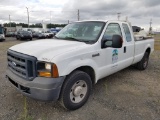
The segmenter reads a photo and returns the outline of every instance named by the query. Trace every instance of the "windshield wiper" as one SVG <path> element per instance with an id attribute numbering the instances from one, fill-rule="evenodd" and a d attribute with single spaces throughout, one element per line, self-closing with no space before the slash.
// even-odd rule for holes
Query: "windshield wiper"
<path id="1" fill-rule="evenodd" d="M 59 39 L 57 36 L 54 36 L 54 38 Z"/>
<path id="2" fill-rule="evenodd" d="M 81 42 L 88 43 L 88 44 L 96 42 L 94 41 L 90 41 L 80 40 L 73 37 L 69 37 L 61 38 L 54 36 L 54 38 L 58 39 L 62 39 L 63 41 L 63 39 L 76 41 Z"/>
<path id="3" fill-rule="evenodd" d="M 80 40 L 73 37 L 65 37 L 64 39 L 77 41 L 80 42 L 86 42 L 81 40 Z"/>

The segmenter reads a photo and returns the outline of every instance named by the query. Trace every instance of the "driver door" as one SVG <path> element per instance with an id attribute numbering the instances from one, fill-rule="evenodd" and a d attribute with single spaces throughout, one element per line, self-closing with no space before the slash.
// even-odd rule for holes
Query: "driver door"
<path id="1" fill-rule="evenodd" d="M 119 71 L 120 67 L 119 66 L 123 60 L 124 59 L 123 56 L 123 52 L 124 42 L 121 48 L 111 48 L 113 47 L 102 48 L 100 54 L 101 52 L 100 60 L 101 58 L 99 65 L 100 65 L 99 76 L 100 74 L 99 78 L 102 78 L 113 73 L 117 71 Z M 102 39 L 104 40 L 108 39 L 106 40 L 112 40 L 113 35 L 119 35 L 123 37 L 121 30 L 120 24 L 116 23 L 108 23 L 108 25 L 106 29 Z"/>

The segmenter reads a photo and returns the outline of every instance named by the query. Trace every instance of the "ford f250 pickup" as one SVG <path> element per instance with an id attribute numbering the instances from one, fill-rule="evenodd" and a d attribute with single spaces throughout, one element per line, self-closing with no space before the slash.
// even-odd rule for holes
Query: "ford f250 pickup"
<path id="1" fill-rule="evenodd" d="M 34 41 L 19 44 L 12 47 L 8 49 L 7 54 L 8 66 L 6 71 L 8 80 L 23 94 L 32 98 L 44 101 L 53 101 L 58 100 L 66 108 L 70 110 L 74 110 L 79 108 L 85 104 L 89 97 L 92 89 L 92 86 L 97 83 L 98 80 L 112 74 L 125 68 L 132 65 L 136 66 L 140 70 L 146 70 L 148 63 L 150 54 L 154 51 L 154 39 L 147 39 L 138 41 L 134 39 L 133 32 L 131 26 L 128 22 L 122 21 L 102 21 L 82 21 L 76 22 L 69 24 L 58 33 L 53 39 Z"/>

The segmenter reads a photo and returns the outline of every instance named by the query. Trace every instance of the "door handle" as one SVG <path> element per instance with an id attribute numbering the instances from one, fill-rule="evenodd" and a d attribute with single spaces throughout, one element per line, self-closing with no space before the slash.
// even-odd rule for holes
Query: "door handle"
<path id="1" fill-rule="evenodd" d="M 124 46 L 124 53 L 126 53 L 126 46 Z"/>

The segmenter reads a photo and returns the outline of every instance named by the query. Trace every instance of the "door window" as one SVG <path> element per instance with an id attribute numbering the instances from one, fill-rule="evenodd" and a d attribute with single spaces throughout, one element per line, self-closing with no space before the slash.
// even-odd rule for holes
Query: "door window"
<path id="1" fill-rule="evenodd" d="M 132 41 L 131 35 L 128 25 L 123 23 L 122 25 L 125 33 L 127 43 L 128 42 Z"/>
<path id="2" fill-rule="evenodd" d="M 103 39 L 112 40 L 113 35 L 118 35 L 122 36 L 121 30 L 119 24 L 115 23 L 110 23 L 112 24 L 109 24 L 104 34 Z"/>

